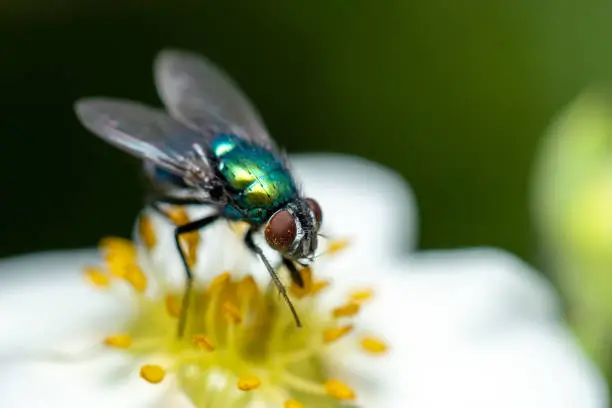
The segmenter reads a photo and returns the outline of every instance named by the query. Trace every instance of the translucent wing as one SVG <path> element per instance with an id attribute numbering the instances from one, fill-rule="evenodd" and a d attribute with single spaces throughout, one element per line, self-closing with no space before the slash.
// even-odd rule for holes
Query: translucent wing
<path id="1" fill-rule="evenodd" d="M 192 127 L 201 130 L 217 127 L 224 127 L 244 138 L 271 148 L 276 148 L 260 116 L 249 100 L 229 76 L 211 62 L 200 56 L 187 52 L 175 50 L 167 50 L 161 52 L 156 59 L 154 68 L 156 84 L 160 97 L 172 116 Z"/>
<path id="2" fill-rule="evenodd" d="M 79 119 L 86 128 L 109 143 L 141 159 L 148 160 L 172 173 L 183 176 L 203 177 L 209 170 L 205 161 L 197 155 L 198 147 L 206 144 L 206 135 L 202 134 L 190 129 L 171 118 L 165 112 L 134 102 L 116 99 L 90 98 L 76 101 L 75 110 Z"/>

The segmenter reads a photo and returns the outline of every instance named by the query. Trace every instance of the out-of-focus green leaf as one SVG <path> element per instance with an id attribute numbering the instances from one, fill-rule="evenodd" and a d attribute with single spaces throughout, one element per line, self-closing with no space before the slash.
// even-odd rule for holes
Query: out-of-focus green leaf
<path id="1" fill-rule="evenodd" d="M 612 333 L 612 94 L 603 88 L 593 88 L 583 93 L 558 116 L 543 139 L 535 171 L 533 189 L 533 208 L 543 247 L 555 277 L 566 296 L 570 318 L 574 328 L 588 350 L 604 369 L 609 368 Z"/>

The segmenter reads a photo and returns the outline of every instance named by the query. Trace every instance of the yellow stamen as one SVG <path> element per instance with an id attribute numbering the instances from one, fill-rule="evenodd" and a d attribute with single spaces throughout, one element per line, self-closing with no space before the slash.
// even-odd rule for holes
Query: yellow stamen
<path id="1" fill-rule="evenodd" d="M 222 311 L 224 315 L 228 321 L 233 323 L 238 324 L 242 321 L 241 313 L 238 307 L 233 303 L 229 301 L 225 301 L 222 306 Z"/>
<path id="2" fill-rule="evenodd" d="M 196 264 L 197 260 L 197 248 L 199 243 L 200 237 L 198 230 L 187 234 L 181 235 L 181 245 L 186 256 L 188 265 L 192 267 Z"/>
<path id="3" fill-rule="evenodd" d="M 344 383 L 335 379 L 331 379 L 325 382 L 325 390 L 328 395 L 334 398 L 341 400 L 355 400 L 355 394 L 353 390 Z"/>
<path id="4" fill-rule="evenodd" d="M 117 348 L 121 348 L 125 349 L 130 347 L 132 343 L 132 339 L 131 335 L 127 334 L 118 334 L 116 335 L 109 336 L 104 339 L 104 343 L 108 346 Z"/>
<path id="5" fill-rule="evenodd" d="M 220 406 L 246 405 L 263 392 L 262 398 L 270 396 L 283 408 L 303 408 L 310 403 L 306 399 L 310 394 L 314 399 L 323 398 L 333 405 L 332 397 L 339 400 L 352 400 L 356 398 L 354 390 L 338 379 L 327 380 L 308 368 L 325 358 L 329 344 L 343 339 L 360 348 L 362 353 L 381 354 L 387 351 L 387 344 L 373 336 L 361 336 L 355 339 L 352 321 L 334 320 L 355 316 L 360 310 L 364 301 L 372 297 L 373 290 L 365 289 L 351 293 L 350 298 L 332 310 L 322 311 L 312 297 L 330 285 L 330 281 L 318 280 L 310 268 L 300 266 L 299 273 L 304 282 L 304 289 L 291 284 L 292 293 L 307 299 L 295 303 L 299 313 L 310 323 L 295 338 L 293 321 L 275 291 L 261 289 L 252 276 L 238 277 L 231 272 L 225 272 L 215 277 L 206 288 L 194 287 L 189 322 L 181 340 L 175 341 L 176 318 L 181 316 L 182 297 L 180 293 L 171 289 L 164 280 L 150 282 L 146 279 L 159 279 L 157 274 L 147 277 L 139 266 L 139 257 L 147 253 L 136 253 L 134 245 L 122 239 L 102 241 L 105 263 L 102 268 L 87 268 L 85 272 L 94 283 L 100 285 L 114 284 L 113 276 L 119 276 L 136 289 L 131 291 L 136 300 L 140 315 L 123 334 L 115 334 L 104 339 L 104 344 L 137 357 L 162 355 L 170 361 L 162 365 L 148 364 L 140 366 L 140 377 L 153 384 L 162 382 L 169 373 L 189 379 L 189 386 L 182 390 L 198 401 L 197 405 L 209 405 L 213 400 L 200 399 L 200 387 L 196 385 L 192 391 L 190 384 L 206 384 L 212 371 L 222 373 L 230 382 L 214 400 Z M 147 246 L 159 245 L 150 214 L 139 219 L 140 244 Z M 185 209 L 175 209 L 174 222 L 190 222 Z M 335 241 L 330 244 L 330 252 L 336 253 L 348 245 L 346 241 Z M 163 294 L 150 297 L 142 294 L 150 286 L 160 287 Z M 183 237 L 182 244 L 191 251 L 197 236 Z M 236 394 L 236 389 L 246 392 Z M 297 339 L 287 342 L 286 338 Z M 256 390 L 256 394 L 247 392 Z"/>
<path id="6" fill-rule="evenodd" d="M 362 348 L 367 352 L 373 354 L 382 354 L 384 353 L 389 349 L 386 343 L 379 339 L 371 336 L 368 336 L 361 339 L 360 343 Z"/>
<path id="7" fill-rule="evenodd" d="M 135 265 L 133 265 L 127 269 L 125 273 L 124 278 L 134 289 L 141 293 L 145 291 L 147 287 L 147 279 L 145 275 L 139 267 Z"/>
<path id="8" fill-rule="evenodd" d="M 143 365 L 140 370 L 140 374 L 141 378 L 142 378 L 150 383 L 156 384 L 161 382 L 164 379 L 166 372 L 161 366 L 157 365 Z"/>
<path id="9" fill-rule="evenodd" d="M 257 284 L 253 277 L 250 275 L 244 277 L 238 284 L 236 291 L 236 295 L 238 299 L 242 302 L 247 302 L 251 299 L 258 295 L 259 289 Z"/>
<path id="10" fill-rule="evenodd" d="M 213 341 L 207 335 L 201 334 L 197 334 L 193 336 L 193 341 L 194 345 L 195 345 L 201 349 L 204 349 L 210 351 L 214 351 L 215 347 Z"/>
<path id="11" fill-rule="evenodd" d="M 207 295 L 211 296 L 218 293 L 226 286 L 229 281 L 231 276 L 230 272 L 224 272 L 214 278 L 207 288 Z"/>
<path id="12" fill-rule="evenodd" d="M 186 256 L 186 259 L 189 266 L 193 267 L 196 262 L 197 247 L 199 242 L 200 237 L 199 232 L 196 231 L 181 235 L 181 247 Z M 173 207 L 166 211 L 167 215 L 174 224 L 178 226 L 184 225 L 190 222 L 189 216 L 183 207 Z"/>
<path id="13" fill-rule="evenodd" d="M 351 302 L 339 307 L 335 308 L 332 313 L 335 318 L 344 317 L 350 317 L 355 315 L 359 312 L 360 308 L 360 304 L 353 302 Z"/>
<path id="14" fill-rule="evenodd" d="M 323 333 L 323 339 L 325 343 L 330 343 L 336 341 L 345 336 L 353 330 L 353 325 L 347 325 L 331 328 L 325 329 Z"/>
<path id="15" fill-rule="evenodd" d="M 106 253 L 122 253 L 126 255 L 131 257 L 136 255 L 136 248 L 134 244 L 129 240 L 124 238 L 116 237 L 109 237 L 101 240 L 99 244 L 99 248 Z"/>
<path id="16" fill-rule="evenodd" d="M 140 216 L 138 228 L 139 228 L 139 235 L 142 241 L 146 248 L 150 250 L 155 246 L 157 242 L 157 238 L 153 227 L 151 218 L 144 214 Z"/>
<path id="17" fill-rule="evenodd" d="M 106 266 L 111 276 L 121 279 L 125 277 L 126 272 L 134 263 L 131 258 L 126 258 L 123 254 L 115 253 L 111 253 L 106 256 Z"/>
<path id="18" fill-rule="evenodd" d="M 175 225 L 180 226 L 189 223 L 190 221 L 189 217 L 186 210 L 182 207 L 175 206 L 165 211 L 168 217 Z"/>
<path id="19" fill-rule="evenodd" d="M 313 283 L 311 291 L 311 295 L 313 295 L 313 296 L 317 294 L 330 285 L 330 282 L 325 280 L 320 280 L 322 281 L 317 281 Z"/>
<path id="20" fill-rule="evenodd" d="M 303 404 L 300 402 L 294 399 L 290 399 L 284 402 L 284 408 L 305 408 Z"/>
<path id="21" fill-rule="evenodd" d="M 173 295 L 167 295 L 165 301 L 166 309 L 168 313 L 171 317 L 177 318 L 180 317 L 181 305 L 181 304 L 177 296 Z"/>
<path id="22" fill-rule="evenodd" d="M 338 239 L 336 240 L 332 240 L 329 244 L 327 248 L 327 252 L 331 255 L 335 255 L 340 252 L 347 248 L 349 245 L 349 240 L 347 239 Z"/>
<path id="23" fill-rule="evenodd" d="M 304 297 L 311 293 L 313 282 L 312 275 L 312 271 L 310 267 L 303 267 L 299 272 L 303 282 L 303 287 L 300 287 L 296 282 L 292 281 L 290 290 L 295 297 L 300 298 Z"/>
<path id="24" fill-rule="evenodd" d="M 100 287 L 106 287 L 110 285 L 110 281 L 109 276 L 105 273 L 99 268 L 95 267 L 85 267 L 85 274 L 88 280 L 94 285 Z"/>
<path id="25" fill-rule="evenodd" d="M 369 288 L 362 288 L 364 289 L 359 289 L 354 291 L 350 293 L 349 298 L 354 302 L 362 303 L 369 300 L 373 297 L 374 293 L 373 289 Z"/>
<path id="26" fill-rule="evenodd" d="M 240 390 L 245 391 L 249 391 L 254 390 L 260 387 L 261 383 L 261 380 L 257 377 L 253 375 L 244 375 L 239 378 L 237 385 Z"/>

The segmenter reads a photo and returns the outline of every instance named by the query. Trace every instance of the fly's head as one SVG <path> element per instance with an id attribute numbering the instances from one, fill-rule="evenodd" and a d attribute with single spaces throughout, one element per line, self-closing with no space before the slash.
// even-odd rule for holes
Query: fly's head
<path id="1" fill-rule="evenodd" d="M 301 264 L 306 265 L 312 262 L 318 244 L 317 235 L 322 223 L 322 210 L 318 203 L 312 198 L 298 198 L 275 212 L 270 218 L 265 226 L 265 238 L 269 246 L 279 252 L 285 257 Z"/>

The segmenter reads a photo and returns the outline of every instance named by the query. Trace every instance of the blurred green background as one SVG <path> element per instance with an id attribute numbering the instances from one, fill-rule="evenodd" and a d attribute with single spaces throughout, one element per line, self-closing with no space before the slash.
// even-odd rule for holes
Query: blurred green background
<path id="1" fill-rule="evenodd" d="M 96 95 L 123 97 L 159 105 L 151 76 L 152 58 L 163 47 L 179 47 L 198 51 L 215 60 L 234 76 L 259 107 L 274 137 L 293 152 L 333 151 L 361 155 L 391 167 L 403 175 L 416 191 L 421 219 L 420 244 L 423 248 L 481 245 L 501 246 L 532 262 L 537 254 L 529 216 L 527 195 L 531 168 L 537 142 L 554 114 L 585 86 L 612 75 L 611 2 L 602 0 L 572 1 L 400 1 L 316 1 L 293 3 L 267 0 L 255 2 L 226 1 L 114 2 L 65 0 L 59 2 L 25 1 L 0 4 L 0 40 L 1 44 L 0 85 L 2 96 L 0 171 L 2 183 L 0 256 L 36 250 L 94 245 L 102 235 L 129 233 L 142 200 L 138 163 L 89 134 L 76 121 L 71 106 L 77 97 Z"/>

